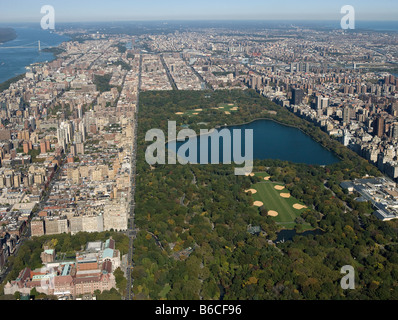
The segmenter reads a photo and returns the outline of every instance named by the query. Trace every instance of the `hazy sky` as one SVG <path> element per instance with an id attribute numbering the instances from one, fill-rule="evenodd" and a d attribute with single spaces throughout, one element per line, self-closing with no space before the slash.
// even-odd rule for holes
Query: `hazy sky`
<path id="1" fill-rule="evenodd" d="M 143 20 L 236 20 L 340 20 L 343 15 L 339 12 L 343 5 L 351 5 L 355 8 L 357 20 L 398 20 L 398 0 L 392 0 L 271 0 L 147 0 L 44 0 L 0 0 L 0 22 L 40 22 L 43 15 L 39 12 L 42 5 L 52 5 L 55 10 L 56 22 Z"/>

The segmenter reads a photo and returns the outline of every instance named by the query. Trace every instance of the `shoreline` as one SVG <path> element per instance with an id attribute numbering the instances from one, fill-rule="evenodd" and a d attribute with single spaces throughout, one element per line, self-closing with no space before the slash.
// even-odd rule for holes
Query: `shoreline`
<path id="1" fill-rule="evenodd" d="M 12 80 L 26 74 L 26 72 L 23 72 L 23 73 L 12 76 L 6 80 L 5 80 L 2 82 L 0 82 L 0 86 L 10 81 L 11 81 L 10 84 L 15 83 Z M 51 53 L 53 56 L 51 60 L 47 60 L 42 62 L 35 62 L 38 63 L 49 63 L 57 59 L 57 55 L 51 52 L 48 52 L 42 51 L 46 53 Z M 68 41 L 65 41 L 63 42 L 57 46 L 51 47 L 49 48 L 57 48 L 62 44 Z M 33 64 L 28 65 L 27 64 L 24 68 L 28 67 L 31 65 L 36 63 L 31 63 Z M 2 91 L 1 89 L 0 92 Z"/>
<path id="2" fill-rule="evenodd" d="M 8 90 L 11 84 L 15 83 L 24 78 L 26 73 L 22 73 L 22 74 L 17 75 L 5 81 L 0 83 L 0 93 L 6 90 Z M 1 88 L 4 86 L 6 88 Z"/>
<path id="3" fill-rule="evenodd" d="M 13 75 L 5 80 L 0 82 L 0 86 L 10 81 L 11 81 L 10 84 L 13 83 L 12 80 L 26 74 L 26 72 L 21 72 L 23 73 Z M 57 33 L 55 33 L 59 36 L 67 37 L 69 39 L 64 41 L 63 41 L 57 45 L 54 45 L 47 48 L 48 49 L 54 49 L 58 48 L 63 44 L 68 42 L 72 40 L 71 39 L 69 36 L 61 35 Z M 53 54 L 52 55 L 52 59 L 50 61 L 50 59 L 45 61 L 39 62 L 35 62 L 38 63 L 49 63 L 57 59 L 57 54 L 54 53 L 50 51 L 44 51 L 44 48 L 41 52 Z M 7 42 L 15 40 L 18 38 L 18 34 L 17 34 L 15 29 L 13 29 L 15 32 L 16 36 L 14 39 L 7 41 Z M 26 65 L 25 64 L 24 69 L 29 66 L 36 63 L 32 63 L 32 64 Z M 4 43 L 0 43 L 0 45 L 6 43 L 5 41 Z M 0 90 L 0 92 L 2 91 L 4 90 Z M 1 27 L 0 29 L 1 31 Z"/>

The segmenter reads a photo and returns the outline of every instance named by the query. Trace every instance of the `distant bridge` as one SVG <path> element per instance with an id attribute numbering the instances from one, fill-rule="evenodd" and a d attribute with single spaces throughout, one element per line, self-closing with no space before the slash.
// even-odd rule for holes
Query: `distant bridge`
<path id="1" fill-rule="evenodd" d="M 31 43 L 18 46 L 0 46 L 0 50 L 3 49 L 11 49 L 28 48 L 37 48 L 39 52 L 43 49 L 41 48 L 45 48 L 54 47 L 40 41 L 39 39 L 36 43 L 36 41 Z"/>

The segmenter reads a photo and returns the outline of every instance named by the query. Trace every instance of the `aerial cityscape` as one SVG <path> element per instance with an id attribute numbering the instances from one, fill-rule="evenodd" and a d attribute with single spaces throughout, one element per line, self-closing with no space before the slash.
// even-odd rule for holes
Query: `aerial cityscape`
<path id="1" fill-rule="evenodd" d="M 353 1 L 351 5 L 307 9 L 308 17 L 289 0 L 286 19 L 276 10 L 274 20 L 258 19 L 263 6 L 242 9 L 241 18 L 235 0 L 223 14 L 221 0 L 210 15 L 188 3 L 185 11 L 172 0 L 169 8 L 157 1 L 151 17 L 146 14 L 145 5 L 129 0 L 124 13 L 118 0 L 106 19 L 107 6 L 101 0 L 95 15 L 82 16 L 87 4 L 73 17 L 69 7 L 27 4 L 20 18 L 15 4 L 4 4 L 0 30 L 0 296 L 0 300 L 215 300 L 219 301 L 274 300 L 398 300 L 398 8 L 397 4 L 385 0 L 383 9 L 369 1 Z M 179 309 L 161 310 L 159 314 L 178 314 Z M 223 309 L 224 314 L 239 314 L 237 309 Z M 136 6 L 136 10 L 129 19 L 127 9 Z"/>

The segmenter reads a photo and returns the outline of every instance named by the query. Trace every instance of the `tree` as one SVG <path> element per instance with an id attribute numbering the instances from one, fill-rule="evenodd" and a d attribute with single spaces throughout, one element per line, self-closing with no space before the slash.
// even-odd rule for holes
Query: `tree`
<path id="1" fill-rule="evenodd" d="M 34 298 L 35 299 L 37 295 L 38 297 L 39 293 L 36 289 L 35 287 L 33 288 L 32 288 L 30 292 L 30 296 Z"/>
<path id="2" fill-rule="evenodd" d="M 20 300 L 21 296 L 21 293 L 18 291 L 17 290 L 14 294 L 14 296 L 16 300 Z"/>
<path id="3" fill-rule="evenodd" d="M 103 291 L 98 295 L 96 295 L 97 300 L 121 300 L 121 296 L 118 291 L 114 288 L 110 289 L 112 290 L 107 290 Z"/>
<path id="4" fill-rule="evenodd" d="M 124 276 L 124 274 L 120 267 L 118 267 L 114 272 L 115 279 L 116 281 L 116 285 L 120 293 L 120 294 L 124 295 L 127 285 L 127 280 Z"/>

